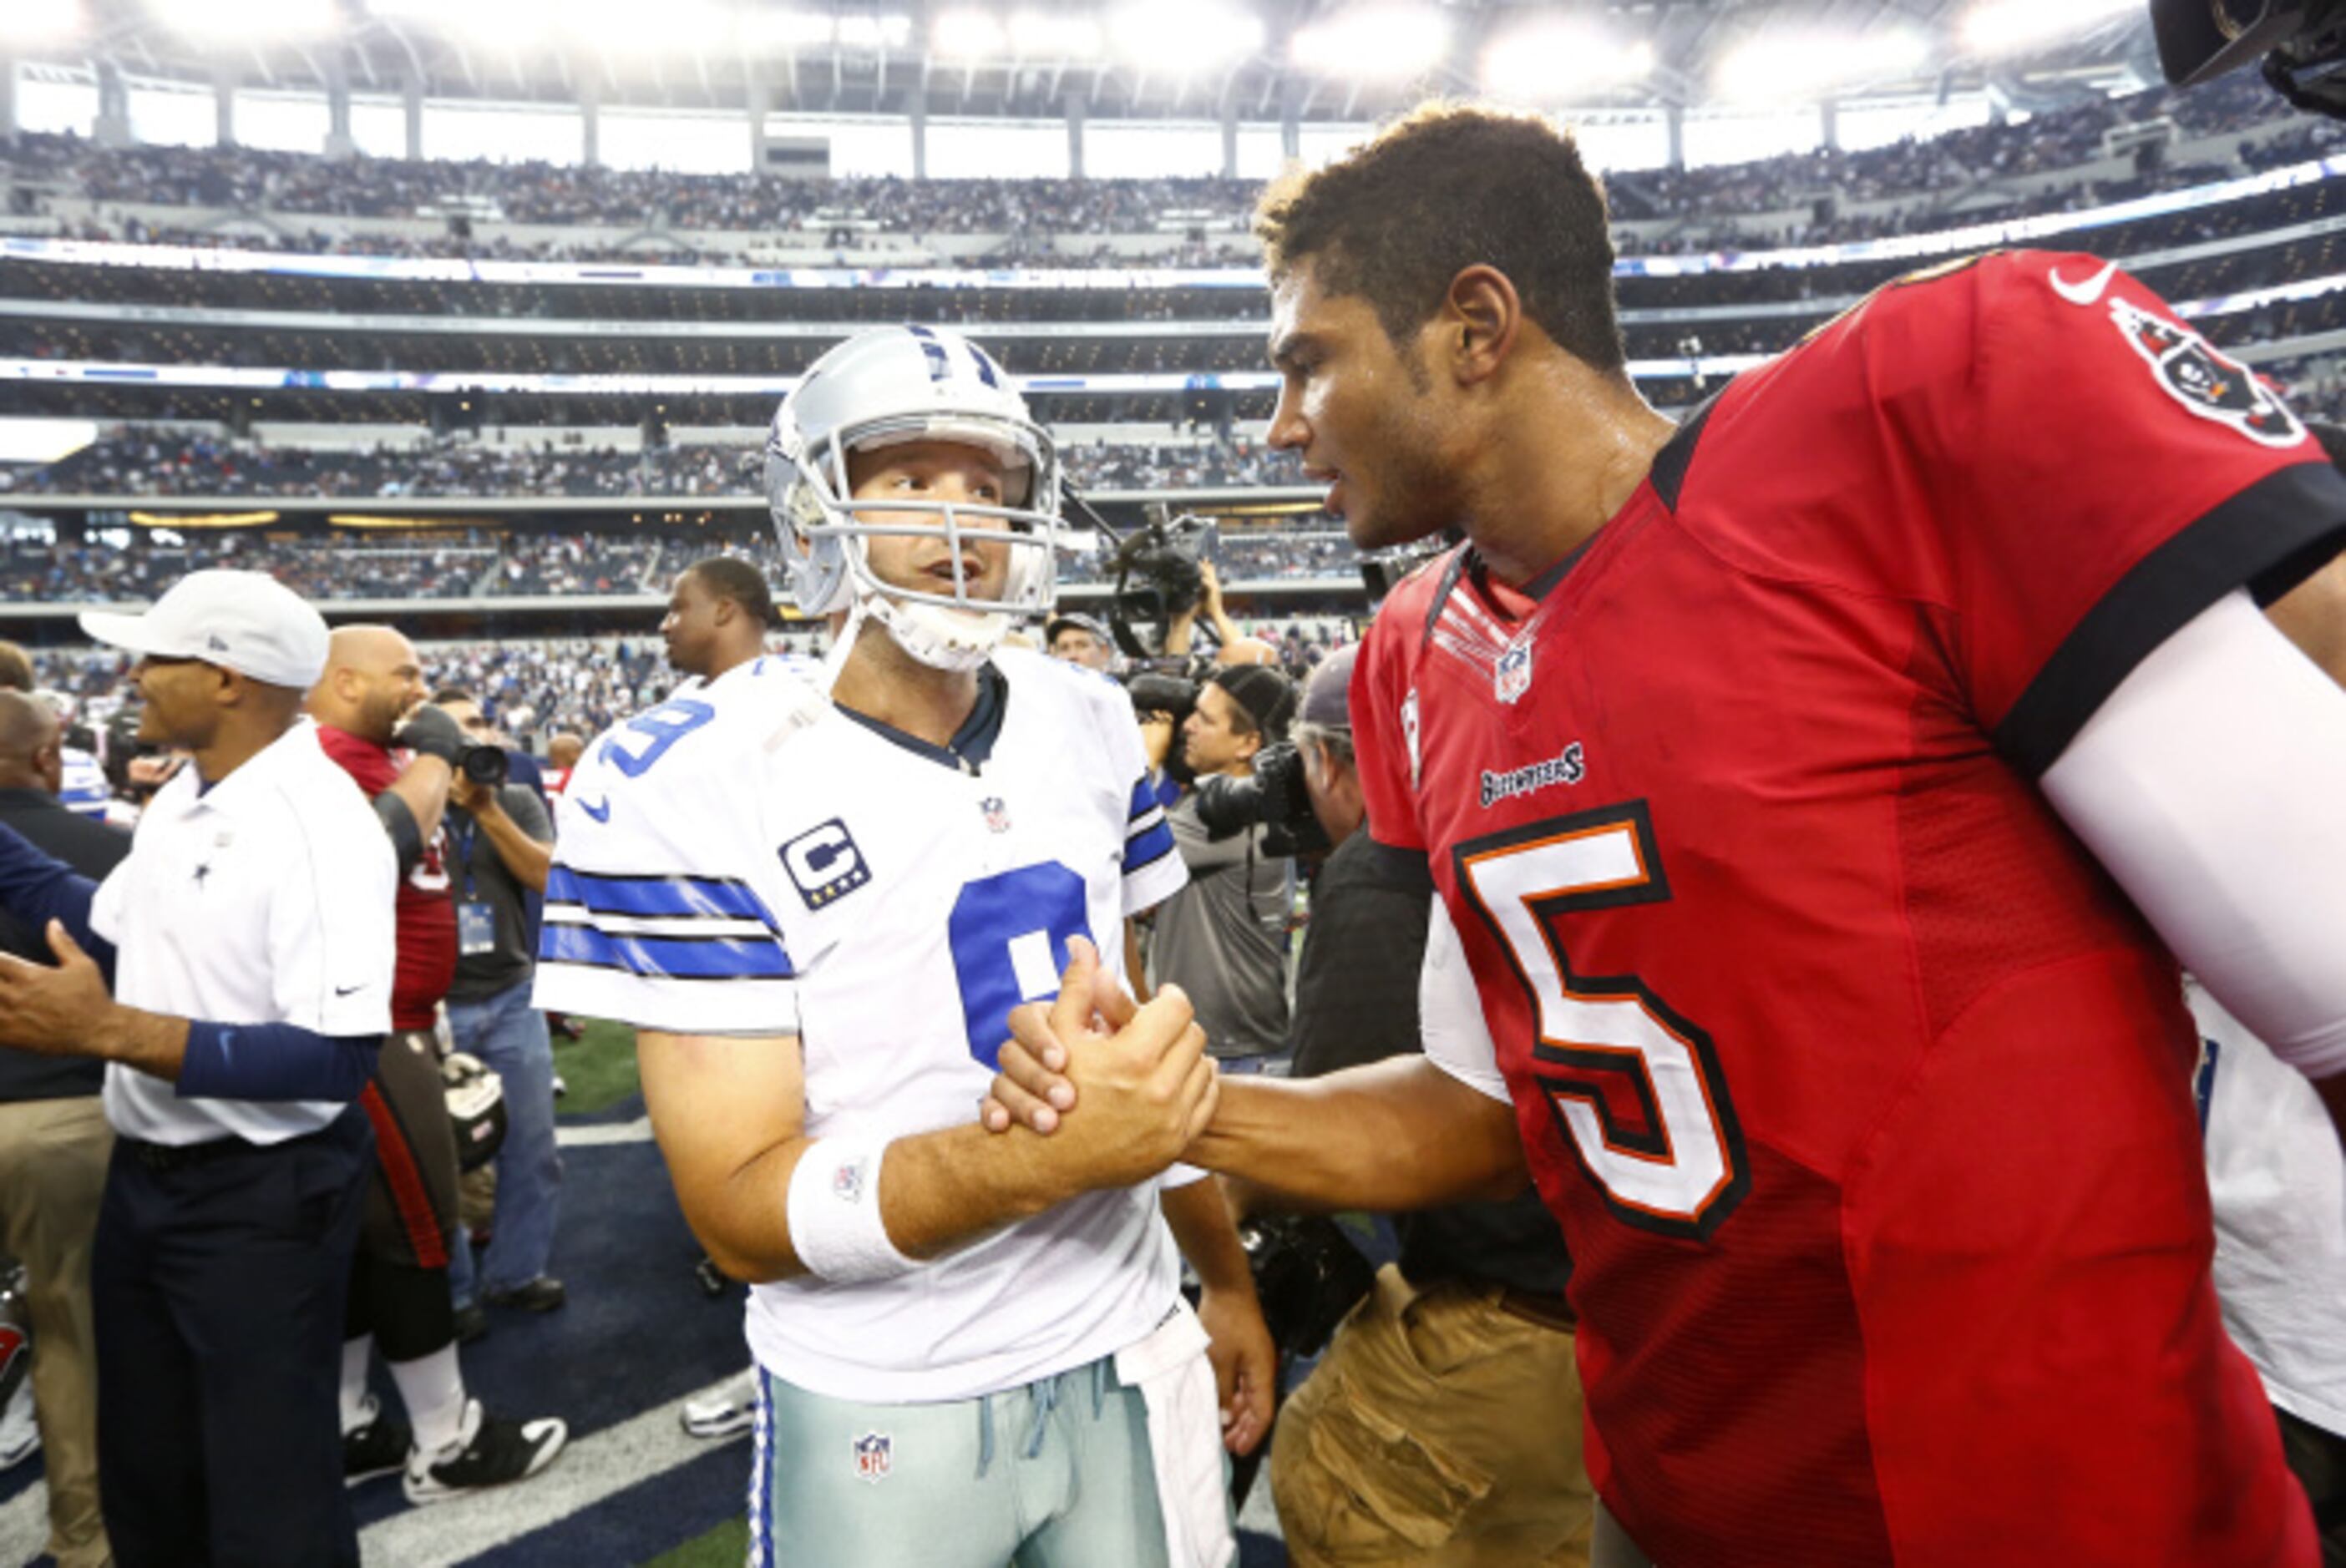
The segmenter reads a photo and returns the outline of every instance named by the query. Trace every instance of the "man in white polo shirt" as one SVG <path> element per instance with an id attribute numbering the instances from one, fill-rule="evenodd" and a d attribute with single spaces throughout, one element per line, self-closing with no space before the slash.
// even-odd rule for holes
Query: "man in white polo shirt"
<path id="1" fill-rule="evenodd" d="M 194 760 L 157 794 L 127 858 L 102 883 L 90 882 L 0 828 L 0 905 L 47 930 L 55 968 L 0 957 L 0 1044 L 108 1061 L 103 1101 L 117 1135 L 91 1269 L 99 1380 L 100 1492 L 117 1563 L 356 1564 L 359 1553 L 342 1476 L 337 1392 L 344 1301 L 372 1137 L 352 1106 L 389 1025 L 394 862 L 389 838 L 354 784 L 324 756 L 300 705 L 324 664 L 328 633 L 318 613 L 262 574 L 207 570 L 182 579 L 144 616 L 84 613 L 85 632 L 138 655 L 141 738 L 189 750 Z"/>

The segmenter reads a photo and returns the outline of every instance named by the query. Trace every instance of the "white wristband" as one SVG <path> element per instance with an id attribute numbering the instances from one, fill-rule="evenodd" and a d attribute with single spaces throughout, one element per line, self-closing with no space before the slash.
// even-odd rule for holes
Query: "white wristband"
<path id="1" fill-rule="evenodd" d="M 887 1140 L 839 1135 L 817 1139 L 804 1151 L 792 1174 L 787 1199 L 787 1217 L 792 1246 L 808 1272 L 829 1283 L 851 1284 L 892 1278 L 919 1266 L 897 1249 L 888 1235 L 881 1213 L 880 1183 Z"/>

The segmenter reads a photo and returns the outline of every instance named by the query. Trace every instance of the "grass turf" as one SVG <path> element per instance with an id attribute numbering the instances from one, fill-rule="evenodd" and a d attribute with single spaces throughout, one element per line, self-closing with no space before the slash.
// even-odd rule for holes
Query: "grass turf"
<path id="1" fill-rule="evenodd" d="M 639 1093 L 639 1083 L 633 1031 L 625 1024 L 601 1020 L 579 1020 L 585 1031 L 585 1039 L 573 1043 L 556 1037 L 555 1067 L 567 1089 L 557 1108 L 560 1117 L 588 1116 L 607 1110 Z"/>
<path id="2" fill-rule="evenodd" d="M 735 1568 L 746 1559 L 749 1543 L 749 1527 L 745 1520 L 734 1518 L 645 1563 L 642 1568 Z"/>

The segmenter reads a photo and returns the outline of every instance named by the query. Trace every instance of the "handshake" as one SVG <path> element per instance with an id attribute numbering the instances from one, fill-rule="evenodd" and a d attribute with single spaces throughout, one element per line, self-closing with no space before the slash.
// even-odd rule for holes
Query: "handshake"
<path id="1" fill-rule="evenodd" d="M 1056 1001 L 1027 1003 L 1010 1013 L 1013 1039 L 1001 1046 L 998 1074 L 980 1111 L 986 1130 L 1005 1135 L 1018 1127 L 1052 1138 L 1048 1160 L 1067 1182 L 1067 1194 L 1143 1182 L 1180 1159 L 1212 1121 L 1219 1102 L 1219 1080 L 1188 1001 L 1177 986 L 1166 985 L 1147 1005 L 1140 1005 L 1100 963 L 1097 951 L 1087 940 L 1075 937 Z"/>

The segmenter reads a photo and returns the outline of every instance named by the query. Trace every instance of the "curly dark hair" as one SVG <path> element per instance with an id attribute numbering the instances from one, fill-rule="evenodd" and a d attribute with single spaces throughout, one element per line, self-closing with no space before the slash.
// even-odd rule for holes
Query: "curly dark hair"
<path id="1" fill-rule="evenodd" d="M 1264 191 L 1254 224 L 1274 280 L 1309 258 L 1323 290 L 1365 299 L 1397 347 L 1403 347 L 1436 309 L 1458 272 L 1474 264 L 1493 265 L 1514 283 L 1527 315 L 1561 348 L 1601 372 L 1621 372 L 1627 359 L 1614 306 L 1612 244 L 1604 190 L 1569 133 L 1535 116 L 1439 101 L 1420 107 L 1343 158 L 1315 171 L 1291 170 Z"/>

